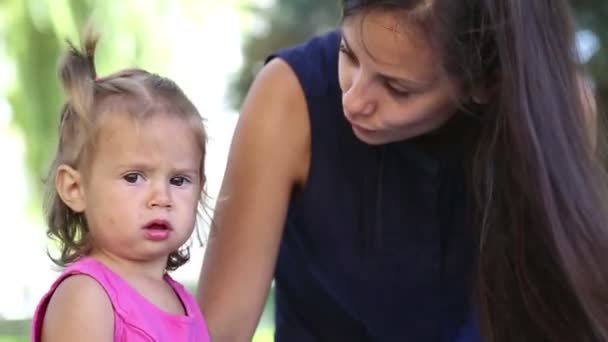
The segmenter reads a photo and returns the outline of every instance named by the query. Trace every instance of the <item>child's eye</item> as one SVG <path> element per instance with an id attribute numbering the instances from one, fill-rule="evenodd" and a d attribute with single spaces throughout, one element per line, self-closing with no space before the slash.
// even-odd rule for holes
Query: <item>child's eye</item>
<path id="1" fill-rule="evenodd" d="M 171 178 L 170 183 L 173 185 L 177 186 L 181 186 L 185 183 L 189 182 L 189 181 L 186 177 L 178 176 L 179 177 L 175 177 Z"/>
<path id="2" fill-rule="evenodd" d="M 131 183 L 133 184 L 138 182 L 142 177 L 142 175 L 138 173 L 130 173 L 123 176 L 123 179 L 129 183 Z"/>

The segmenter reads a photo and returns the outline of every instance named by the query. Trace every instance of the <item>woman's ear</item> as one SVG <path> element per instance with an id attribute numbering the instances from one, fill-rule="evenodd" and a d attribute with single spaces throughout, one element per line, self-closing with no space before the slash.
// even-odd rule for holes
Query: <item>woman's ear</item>
<path id="1" fill-rule="evenodd" d="M 62 163 L 57 169 L 55 181 L 55 186 L 58 193 L 63 202 L 75 212 L 79 213 L 84 212 L 86 205 L 85 197 L 82 178 L 80 172 L 69 166 Z"/>
<path id="2" fill-rule="evenodd" d="M 474 103 L 480 105 L 487 104 L 489 101 L 490 96 L 490 92 L 487 88 L 483 87 L 479 87 L 481 88 L 474 89 L 471 93 L 471 98 Z"/>
<path id="3" fill-rule="evenodd" d="M 593 87 L 592 81 L 581 74 L 577 75 L 577 80 L 579 87 L 579 94 L 577 94 L 580 98 L 583 107 L 584 113 L 584 119 L 590 135 L 593 141 L 593 145 L 595 146 L 597 138 L 597 127 L 598 121 L 597 113 L 598 115 L 596 96 Z"/>

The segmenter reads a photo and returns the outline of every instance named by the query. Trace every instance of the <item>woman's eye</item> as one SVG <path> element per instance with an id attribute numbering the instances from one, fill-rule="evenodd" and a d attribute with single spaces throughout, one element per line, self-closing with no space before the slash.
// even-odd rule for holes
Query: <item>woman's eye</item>
<path id="1" fill-rule="evenodd" d="M 394 96 L 399 97 L 408 97 L 411 93 L 410 91 L 398 89 L 388 83 L 387 82 L 386 87 Z"/>
<path id="2" fill-rule="evenodd" d="M 349 60 L 354 61 L 355 61 L 355 57 L 352 53 L 344 44 L 345 43 L 341 43 L 339 47 L 339 51 L 345 55 Z"/>

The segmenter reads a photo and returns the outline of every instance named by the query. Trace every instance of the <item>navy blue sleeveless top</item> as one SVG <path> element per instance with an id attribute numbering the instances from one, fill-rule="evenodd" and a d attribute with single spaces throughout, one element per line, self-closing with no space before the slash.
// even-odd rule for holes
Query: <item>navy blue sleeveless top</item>
<path id="1" fill-rule="evenodd" d="M 279 51 L 267 60 L 278 57 L 286 61 L 294 71 L 304 91 L 310 117 L 311 139 L 311 158 L 307 184 L 292 194 L 275 272 L 276 300 L 276 337 L 277 342 L 322 341 L 479 341 L 479 334 L 472 303 L 475 240 L 465 167 L 472 150 L 475 123 L 463 114 L 458 114 L 440 129 L 422 137 L 380 146 L 370 146 L 358 140 L 343 115 L 338 77 L 339 32 L 330 32 L 300 45 Z"/>

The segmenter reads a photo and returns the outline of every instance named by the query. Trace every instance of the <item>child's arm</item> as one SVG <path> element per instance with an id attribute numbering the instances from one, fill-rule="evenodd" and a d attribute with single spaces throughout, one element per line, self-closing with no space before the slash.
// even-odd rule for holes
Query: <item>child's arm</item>
<path id="1" fill-rule="evenodd" d="M 44 318 L 41 337 L 42 342 L 51 342 L 60 341 L 65 342 L 88 341 L 92 342 L 103 341 L 114 341 L 114 317 L 112 305 L 103 288 L 93 279 L 84 275 L 75 275 L 67 278 L 58 286 L 49 302 Z"/>

